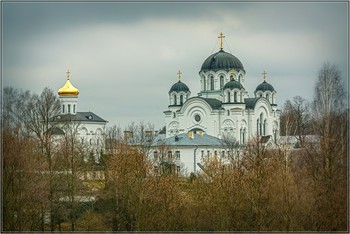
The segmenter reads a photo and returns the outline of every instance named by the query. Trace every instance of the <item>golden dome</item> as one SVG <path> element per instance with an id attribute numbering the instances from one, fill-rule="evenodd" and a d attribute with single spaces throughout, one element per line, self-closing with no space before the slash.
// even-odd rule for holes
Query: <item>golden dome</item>
<path id="1" fill-rule="evenodd" d="M 77 96 L 79 94 L 79 90 L 76 88 L 71 84 L 69 75 L 70 73 L 68 69 L 67 74 L 67 80 L 64 86 L 58 90 L 58 94 L 61 96 Z"/>

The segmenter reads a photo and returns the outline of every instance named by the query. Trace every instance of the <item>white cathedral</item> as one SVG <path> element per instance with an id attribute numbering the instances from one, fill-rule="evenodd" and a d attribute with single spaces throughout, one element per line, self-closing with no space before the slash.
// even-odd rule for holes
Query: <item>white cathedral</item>
<path id="1" fill-rule="evenodd" d="M 277 142 L 279 135 L 280 113 L 277 108 L 276 99 L 276 91 L 270 83 L 266 82 L 266 72 L 264 71 L 264 81 L 257 86 L 254 92 L 254 97 L 249 97 L 248 93 L 244 87 L 246 76 L 246 72 L 242 63 L 238 58 L 224 50 L 222 44 L 223 35 L 221 32 L 220 37 L 220 50 L 205 59 L 199 72 L 199 80 L 201 85 L 201 89 L 197 96 L 191 97 L 191 92 L 187 85 L 180 80 L 181 74 L 179 70 L 179 81 L 172 85 L 169 92 L 169 103 L 168 110 L 164 111 L 166 127 L 166 138 L 189 132 L 207 134 L 220 139 L 229 136 L 240 144 L 244 144 L 249 140 L 257 136 L 270 136 L 274 142 Z"/>

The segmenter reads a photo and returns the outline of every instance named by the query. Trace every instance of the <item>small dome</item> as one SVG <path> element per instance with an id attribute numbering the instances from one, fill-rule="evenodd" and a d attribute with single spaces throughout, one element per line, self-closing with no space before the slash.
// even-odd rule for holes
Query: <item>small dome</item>
<path id="1" fill-rule="evenodd" d="M 260 91 L 264 91 L 262 92 L 267 91 L 271 91 L 271 92 L 275 91 L 272 85 L 268 83 L 265 81 L 264 82 L 258 85 L 255 91 L 255 92 Z"/>
<path id="2" fill-rule="evenodd" d="M 244 89 L 241 83 L 235 80 L 232 80 L 230 81 L 224 85 L 223 90 L 228 89 L 240 89 L 238 90 Z"/>
<path id="3" fill-rule="evenodd" d="M 58 90 L 58 94 L 61 96 L 77 96 L 79 94 L 79 90 L 72 85 L 69 79 L 68 78 L 64 86 Z"/>
<path id="4" fill-rule="evenodd" d="M 206 59 L 202 65 L 201 70 L 205 72 L 209 70 L 216 71 L 220 70 L 224 70 L 228 71 L 232 69 L 233 68 L 238 70 L 240 69 L 244 70 L 244 68 L 241 62 L 238 58 L 231 54 L 226 52 L 222 49 L 221 50 L 211 55 Z"/>
<path id="5" fill-rule="evenodd" d="M 169 92 L 169 93 L 174 92 L 185 92 L 185 93 L 190 91 L 187 85 L 183 83 L 180 80 L 172 86 Z"/>

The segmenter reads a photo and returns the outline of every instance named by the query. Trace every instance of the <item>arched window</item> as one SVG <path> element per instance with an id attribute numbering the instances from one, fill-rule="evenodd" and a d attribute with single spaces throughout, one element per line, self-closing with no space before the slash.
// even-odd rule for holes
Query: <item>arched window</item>
<path id="1" fill-rule="evenodd" d="M 183 95 L 180 95 L 180 105 L 183 105 Z"/>
<path id="2" fill-rule="evenodd" d="M 273 134 L 274 132 L 274 141 L 277 145 L 277 129 L 274 129 Z"/>
<path id="3" fill-rule="evenodd" d="M 237 102 L 237 92 L 235 90 L 234 95 L 234 102 Z"/>
<path id="4" fill-rule="evenodd" d="M 227 102 L 230 103 L 231 102 L 230 95 L 230 91 L 228 91 L 227 94 Z"/>
<path id="5" fill-rule="evenodd" d="M 261 112 L 259 121 L 260 125 L 259 123 L 260 127 L 259 125 L 260 128 L 260 132 L 259 130 L 261 136 L 263 133 L 263 115 Z"/>
<path id="6" fill-rule="evenodd" d="M 62 105 L 62 113 L 65 113 L 65 105 Z"/>
<path id="7" fill-rule="evenodd" d="M 259 135 L 259 117 L 257 120 L 256 130 L 257 128 L 257 135 Z"/>
<path id="8" fill-rule="evenodd" d="M 242 143 L 245 144 L 246 130 L 246 128 L 244 128 L 243 133 L 243 138 L 242 141 L 243 139 Z"/>
<path id="9" fill-rule="evenodd" d="M 227 110 L 227 114 L 229 117 L 230 113 L 230 110 Z"/>
<path id="10" fill-rule="evenodd" d="M 73 113 L 77 112 L 76 111 L 76 105 L 74 103 L 73 108 Z"/>
<path id="11" fill-rule="evenodd" d="M 221 74 L 220 79 L 220 89 L 222 89 L 224 85 L 224 78 Z"/>
<path id="12" fill-rule="evenodd" d="M 214 78 L 212 75 L 210 78 L 210 89 L 213 90 L 214 90 Z"/>
<path id="13" fill-rule="evenodd" d="M 240 74 L 239 77 L 238 81 L 241 83 L 242 81 L 242 74 Z"/>
<path id="14" fill-rule="evenodd" d="M 266 135 L 266 133 L 267 121 L 265 118 L 263 126 L 263 135 Z"/>
<path id="15" fill-rule="evenodd" d="M 177 113 L 173 112 L 173 118 L 176 118 L 176 114 Z"/>
<path id="16" fill-rule="evenodd" d="M 269 98 L 269 94 L 266 94 L 266 99 L 270 102 Z"/>
<path id="17" fill-rule="evenodd" d="M 70 109 L 71 105 L 69 103 L 68 105 L 68 113 L 72 112 L 71 111 L 71 107 Z"/>
<path id="18" fill-rule="evenodd" d="M 241 127 L 240 132 L 240 142 L 239 140 L 240 144 L 242 144 L 242 136 L 243 132 Z"/>
<path id="19" fill-rule="evenodd" d="M 177 105 L 177 98 L 175 93 L 173 96 L 174 101 L 174 105 Z"/>
<path id="20" fill-rule="evenodd" d="M 272 98 L 271 103 L 274 104 L 274 97 L 275 99 L 274 94 L 272 94 L 272 96 L 271 100 Z"/>

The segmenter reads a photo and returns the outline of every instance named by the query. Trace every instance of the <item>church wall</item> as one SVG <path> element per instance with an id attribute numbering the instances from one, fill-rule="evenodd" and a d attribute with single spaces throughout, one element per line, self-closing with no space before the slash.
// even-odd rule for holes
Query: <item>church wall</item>
<path id="1" fill-rule="evenodd" d="M 79 125 L 78 128 L 77 136 L 81 141 L 81 143 L 85 145 L 87 150 L 89 151 L 93 151 L 95 160 L 98 162 L 100 158 L 100 154 L 101 150 L 104 150 L 104 145 L 105 145 L 104 141 L 105 127 L 106 123 L 102 123 L 94 122 L 96 123 L 86 122 L 82 122 L 78 123 L 72 122 L 72 127 L 77 127 L 75 126 Z M 57 127 L 64 131 L 66 127 L 70 127 L 65 124 L 61 124 L 63 125 L 58 125 Z M 86 155 L 87 158 L 90 155 Z"/>
<path id="2" fill-rule="evenodd" d="M 222 155 L 223 150 L 227 156 L 227 150 L 220 146 L 189 146 L 183 145 L 185 146 L 174 146 L 169 149 L 172 153 L 172 160 L 176 165 L 181 167 L 181 172 L 186 175 L 190 175 L 190 173 L 202 171 L 197 164 L 198 163 L 203 165 L 203 161 L 206 157 L 215 155 L 220 156 Z M 154 152 L 159 150 L 155 148 L 150 155 L 150 161 L 154 160 Z M 176 159 L 176 151 L 180 151 L 180 159 Z"/>

